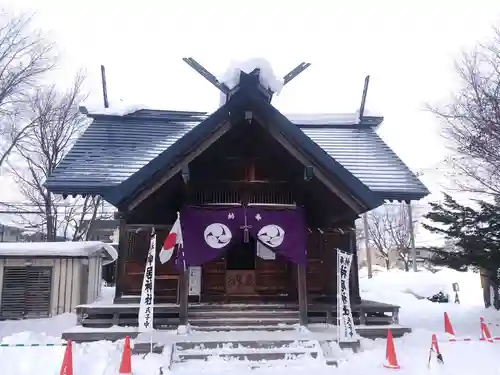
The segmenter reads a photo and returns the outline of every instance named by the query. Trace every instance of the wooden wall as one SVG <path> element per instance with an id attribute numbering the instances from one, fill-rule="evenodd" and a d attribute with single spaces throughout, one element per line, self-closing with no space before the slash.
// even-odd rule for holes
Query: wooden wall
<path id="1" fill-rule="evenodd" d="M 316 229 L 311 229 L 308 238 L 307 248 L 308 254 L 307 275 L 306 282 L 309 301 L 330 302 L 336 299 L 336 249 L 339 248 L 347 252 L 351 251 L 351 233 L 342 234 L 337 231 L 322 232 Z M 255 293 L 248 295 L 248 299 L 268 301 L 277 300 L 297 301 L 297 267 L 278 254 L 276 260 L 266 260 L 256 257 L 255 278 Z M 143 278 L 146 254 L 149 248 L 150 231 L 146 230 L 138 232 L 133 228 L 127 231 L 127 246 L 124 261 L 124 274 L 118 281 L 123 294 L 139 296 Z M 224 256 L 202 265 L 202 301 L 229 301 L 226 291 L 226 266 Z M 178 302 L 179 296 L 180 275 L 172 259 L 165 264 L 161 264 L 157 258 L 156 270 L 155 293 L 158 302 Z M 169 227 L 157 231 L 157 253 L 161 248 L 164 240 L 169 232 Z M 354 295 L 359 294 L 357 281 L 352 281 L 351 286 Z M 353 264 L 353 276 L 357 277 L 357 264 Z"/>
<path id="2" fill-rule="evenodd" d="M 126 230 L 126 242 L 124 246 L 124 256 L 119 265 L 122 269 L 120 277 L 117 281 L 117 286 L 124 295 L 140 295 L 145 267 L 145 263 L 150 244 L 150 230 L 136 231 L 138 230 L 134 227 Z M 172 260 L 164 264 L 160 263 L 157 257 L 156 269 L 155 290 L 155 294 L 158 300 L 162 302 L 170 302 L 175 303 L 178 299 L 178 294 L 179 274 Z M 165 239 L 169 232 L 169 228 L 157 229 L 156 248 L 158 253 L 161 249 Z M 121 243 L 118 247 L 122 248 Z"/>

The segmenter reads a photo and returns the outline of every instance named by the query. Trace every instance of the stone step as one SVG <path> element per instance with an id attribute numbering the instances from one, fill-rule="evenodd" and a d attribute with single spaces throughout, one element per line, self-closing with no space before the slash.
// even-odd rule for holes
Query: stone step
<path id="1" fill-rule="evenodd" d="M 199 326 L 191 324 L 190 328 L 194 331 L 207 332 L 215 332 L 244 331 L 295 331 L 295 324 L 286 324 L 260 325 L 256 325 L 251 323 L 247 325 L 205 325 Z"/>
<path id="2" fill-rule="evenodd" d="M 309 356 L 313 358 L 318 358 L 318 351 L 311 351 L 291 350 L 287 351 L 281 350 L 282 351 L 270 350 L 248 351 L 241 350 L 243 351 L 225 352 L 220 353 L 212 352 L 204 353 L 200 351 L 184 352 L 175 356 L 173 361 L 174 363 L 185 362 L 189 360 L 206 360 L 212 356 L 216 356 L 229 359 L 233 359 L 253 361 L 262 361 L 285 360 L 294 359 L 298 357 Z"/>
<path id="3" fill-rule="evenodd" d="M 184 342 L 177 342 L 175 345 L 175 350 L 183 352 L 187 350 L 222 350 L 220 351 L 228 350 L 253 349 L 274 349 L 287 348 L 312 349 L 316 348 L 315 342 L 310 340 L 285 340 L 276 339 L 272 340 L 253 340 L 223 341 Z"/>
<path id="4" fill-rule="evenodd" d="M 225 317 L 222 319 L 219 317 L 216 318 L 194 317 L 189 318 L 189 324 L 193 326 L 238 326 L 245 325 L 243 326 L 254 325 L 265 325 L 269 326 L 281 324 L 299 324 L 299 317 L 280 317 L 268 316 L 266 317 Z"/>
<path id="5" fill-rule="evenodd" d="M 231 359 L 255 361 L 267 361 L 288 359 L 289 360 L 299 357 L 308 356 L 314 358 L 318 358 L 321 348 L 317 341 L 305 340 L 256 340 L 252 341 L 246 340 L 241 341 L 227 342 L 177 343 L 174 352 L 173 361 L 178 363 L 193 360 L 206 360 L 210 357 L 214 356 Z"/>
<path id="6" fill-rule="evenodd" d="M 139 342 L 134 344 L 132 350 L 132 354 L 136 354 L 140 355 L 150 353 L 151 351 L 151 343 L 150 343 Z M 162 344 L 157 343 L 153 343 L 152 349 L 154 354 L 162 354 L 164 350 L 164 345 Z"/>

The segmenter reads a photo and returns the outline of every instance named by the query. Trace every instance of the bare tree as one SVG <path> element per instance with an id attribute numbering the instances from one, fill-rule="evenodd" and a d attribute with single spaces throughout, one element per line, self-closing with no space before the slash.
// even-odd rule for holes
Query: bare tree
<path id="1" fill-rule="evenodd" d="M 455 151 L 455 155 L 447 159 L 452 168 L 455 180 L 460 190 L 499 195 L 500 191 L 500 64 L 500 30 L 495 30 L 495 35 L 489 43 L 479 45 L 472 51 L 463 55 L 461 61 L 457 62 L 456 67 L 461 83 L 461 87 L 453 96 L 448 104 L 442 108 L 430 108 L 442 121 L 444 126 L 443 135 L 448 141 L 448 145 Z"/>
<path id="2" fill-rule="evenodd" d="M 403 262 L 406 271 L 409 271 L 410 259 L 410 227 L 408 211 L 406 204 L 399 204 L 395 205 L 385 205 L 368 213 L 368 231 L 370 244 L 378 253 L 379 257 L 383 259 L 387 268 L 389 268 L 394 254 Z"/>
<path id="3" fill-rule="evenodd" d="M 40 32 L 32 28 L 32 17 L 24 15 L 14 16 L 5 11 L 0 10 L 0 167 L 2 166 L 19 141 L 26 137 L 33 125 L 33 118 L 27 119 L 25 115 L 25 110 L 29 103 L 32 92 L 43 76 L 54 67 L 53 44 L 44 39 Z"/>
<path id="4" fill-rule="evenodd" d="M 39 214 L 36 219 L 24 217 L 29 226 L 44 230 L 48 241 L 55 241 L 58 233 L 75 241 L 86 239 L 90 228 L 84 223 L 99 218 L 104 208 L 100 197 L 89 197 L 64 200 L 61 196 L 55 196 L 46 189 L 43 184 L 46 178 L 53 172 L 72 145 L 74 141 L 82 132 L 87 124 L 87 119 L 79 113 L 77 104 L 82 98 L 81 92 L 83 81 L 83 75 L 78 75 L 75 79 L 73 86 L 66 92 L 59 92 L 55 86 L 46 87 L 36 90 L 30 102 L 30 109 L 33 126 L 31 132 L 16 145 L 16 149 L 25 164 L 11 169 L 18 183 L 22 193 Z"/>

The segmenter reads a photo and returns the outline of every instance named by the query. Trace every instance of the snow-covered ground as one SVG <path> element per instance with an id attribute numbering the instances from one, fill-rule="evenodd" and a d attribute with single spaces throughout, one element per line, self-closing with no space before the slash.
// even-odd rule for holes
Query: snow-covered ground
<path id="1" fill-rule="evenodd" d="M 500 330 L 495 324 L 500 324 L 500 313 L 493 310 L 487 310 L 482 307 L 482 293 L 478 274 L 457 272 L 445 269 L 433 274 L 427 271 L 415 273 L 398 271 L 378 272 L 373 279 L 368 279 L 362 269 L 360 283 L 363 298 L 401 305 L 401 324 L 412 327 L 414 332 L 394 341 L 401 370 L 391 370 L 381 367 L 385 360 L 385 340 L 362 340 L 363 351 L 358 354 L 344 353 L 345 360 L 337 369 L 325 366 L 324 361 L 306 358 L 293 361 L 278 361 L 261 364 L 256 368 L 254 363 L 242 361 L 226 361 L 216 358 L 204 363 L 194 361 L 174 368 L 170 372 L 177 374 L 232 374 L 236 372 L 258 374 L 289 375 L 315 371 L 325 375 L 331 373 L 356 375 L 381 374 L 396 371 L 402 374 L 418 375 L 427 373 L 452 374 L 491 374 L 500 373 L 500 363 L 497 359 L 500 342 L 492 343 L 475 341 L 448 343 L 444 334 L 443 315 L 447 311 L 458 337 L 478 338 L 480 334 L 479 319 L 482 315 L 490 325 L 493 335 L 500 335 Z M 42 347 L 26 348 L 0 347 L 1 375 L 8 375 L 53 375 L 59 372 L 64 351 L 63 347 Z M 3 344 L 55 343 L 60 342 L 60 333 L 76 324 L 76 317 L 70 313 L 50 319 L 10 322 L 0 322 L 0 338 Z M 100 342 L 74 345 L 73 354 L 75 375 L 117 375 L 123 343 Z M 168 362 L 168 354 L 163 355 L 133 356 L 134 375 L 159 375 L 159 368 Z M 424 298 L 442 291 L 453 295 L 451 289 L 454 282 L 459 282 L 461 304 L 442 304 L 429 302 Z M 433 360 L 430 370 L 427 365 L 431 336 L 434 332 L 441 339 L 440 348 L 444 358 L 444 365 L 439 365 Z M 113 289 L 105 289 L 101 300 L 106 302 Z M 169 372 L 164 366 L 164 373 Z"/>

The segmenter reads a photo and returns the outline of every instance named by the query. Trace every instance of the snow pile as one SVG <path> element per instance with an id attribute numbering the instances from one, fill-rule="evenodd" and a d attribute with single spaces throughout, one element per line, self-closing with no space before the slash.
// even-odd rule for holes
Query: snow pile
<path id="1" fill-rule="evenodd" d="M 0 323 L 0 339 L 2 343 L 7 343 L 11 344 L 15 340 L 20 339 L 16 342 L 25 343 L 37 343 L 50 342 L 55 339 L 57 343 L 62 333 L 76 324 L 77 319 L 75 314 L 65 313 L 49 319 L 34 319 L 30 320 L 2 321 Z"/>
<path id="2" fill-rule="evenodd" d="M 277 94 L 279 94 L 284 85 L 283 79 L 276 76 L 271 65 L 267 60 L 260 58 L 256 58 L 243 61 L 235 61 L 231 62 L 227 70 L 220 79 L 221 82 L 226 84 L 231 90 L 239 84 L 240 76 L 240 71 L 249 74 L 256 69 L 260 69 L 259 79 L 262 86 Z"/>
<path id="3" fill-rule="evenodd" d="M 479 337 L 479 319 L 482 315 L 487 322 L 500 323 L 500 313 L 493 309 L 485 309 L 482 297 L 482 291 L 479 274 L 472 272 L 460 272 L 448 269 L 443 269 L 435 273 L 423 270 L 417 273 L 394 270 L 379 273 L 371 279 L 364 277 L 360 278 L 361 297 L 365 299 L 399 305 L 401 307 L 400 314 L 400 323 L 413 329 L 421 329 L 430 330 L 436 333 L 443 332 L 443 315 L 445 310 L 449 315 L 457 335 L 475 337 Z M 425 298 L 441 292 L 450 295 L 450 303 L 436 303 L 430 302 Z M 460 304 L 453 303 L 454 297 L 452 286 L 456 281 L 460 288 L 459 294 Z M 500 331 L 495 331 L 491 333 L 500 335 Z"/>
<path id="4" fill-rule="evenodd" d="M 363 298 L 383 302 L 394 303 L 394 300 L 408 299 L 412 300 L 430 297 L 440 292 L 447 294 L 453 297 L 454 293 L 452 287 L 452 283 L 458 283 L 460 288 L 459 296 L 462 303 L 469 305 L 479 306 L 483 306 L 481 283 L 479 274 L 472 272 L 460 272 L 449 269 L 443 269 L 434 273 L 426 270 L 422 270 L 418 272 L 407 272 L 400 270 L 390 270 L 385 272 L 379 271 L 373 279 L 368 279 L 363 270 L 359 273 L 363 275 L 360 279 L 360 287 Z"/>
<path id="5" fill-rule="evenodd" d="M 116 287 L 112 287 L 104 286 L 102 287 L 101 288 L 101 293 L 97 299 L 91 304 L 94 305 L 109 305 L 113 304 L 115 293 Z"/>

